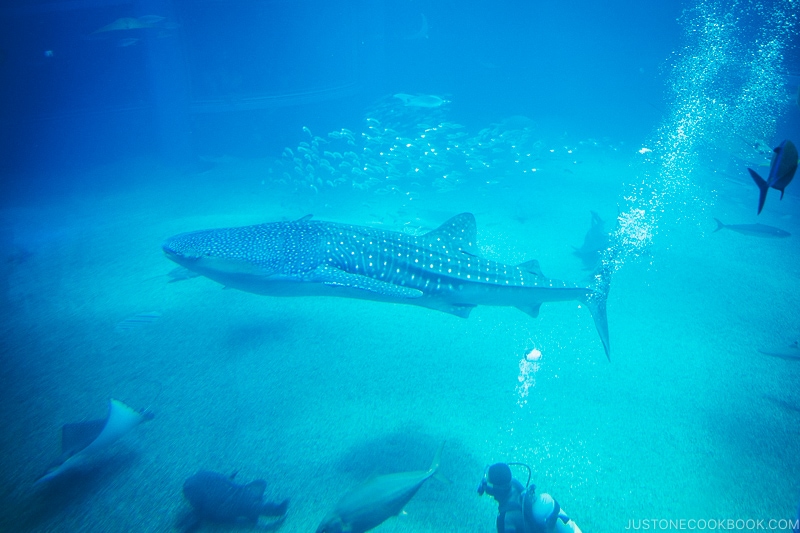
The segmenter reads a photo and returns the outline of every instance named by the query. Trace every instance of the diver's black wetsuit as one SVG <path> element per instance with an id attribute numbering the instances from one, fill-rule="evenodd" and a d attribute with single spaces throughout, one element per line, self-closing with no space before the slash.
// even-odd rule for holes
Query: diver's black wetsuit
<path id="1" fill-rule="evenodd" d="M 522 506 L 522 495 L 525 489 L 519 481 L 512 479 L 511 485 L 505 494 L 493 494 L 493 496 L 498 502 L 498 516 L 496 521 L 497 533 L 525 533 L 525 527 Z"/>

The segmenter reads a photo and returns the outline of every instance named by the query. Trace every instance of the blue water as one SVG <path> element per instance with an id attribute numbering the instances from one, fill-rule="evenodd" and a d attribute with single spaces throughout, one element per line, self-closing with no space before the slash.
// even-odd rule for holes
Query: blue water
<path id="1" fill-rule="evenodd" d="M 379 1 L 337 2 L 29 1 L 1 7 L 0 229 L 2 312 L 0 531 L 181 531 L 190 512 L 182 482 L 201 469 L 236 475 L 237 482 L 266 479 L 265 501 L 291 500 L 281 531 L 313 531 L 344 493 L 377 475 L 425 469 L 443 440 L 442 476 L 425 483 L 400 516 L 382 523 L 375 531 L 495 531 L 496 503 L 474 493 L 486 465 L 499 461 L 528 463 L 538 490 L 552 494 L 584 532 L 671 528 L 681 520 L 761 521 L 790 532 L 800 497 L 800 353 L 790 345 L 800 337 L 800 195 L 796 184 L 768 194 L 763 214 L 756 216 L 758 192 L 746 169 L 768 174 L 771 150 L 785 139 L 800 143 L 800 7 L 794 0 L 576 3 Z M 596 257 L 613 272 L 608 307 L 611 354 L 608 362 L 588 310 L 577 302 L 545 303 L 537 319 L 512 308 L 478 306 L 466 320 L 425 308 L 340 298 L 274 298 L 227 289 L 204 277 L 176 280 L 159 244 L 179 232 L 297 219 L 303 216 L 419 235 L 461 212 L 475 213 L 480 255 L 512 266 L 537 258 L 546 277 L 591 286 L 593 272 L 574 253 L 589 229 L 594 211 L 611 237 Z M 33 485 L 60 453 L 62 424 L 103 418 L 111 398 L 155 414 L 79 467 L 47 483 Z M 715 230 L 715 217 L 727 224 L 766 224 L 792 233 L 785 239 Z M 236 527 L 203 524 L 203 531 L 228 531 Z"/>

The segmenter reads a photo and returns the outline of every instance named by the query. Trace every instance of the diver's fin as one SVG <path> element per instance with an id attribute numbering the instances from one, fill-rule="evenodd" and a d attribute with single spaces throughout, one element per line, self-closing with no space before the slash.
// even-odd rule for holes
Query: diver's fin
<path id="1" fill-rule="evenodd" d="M 759 198 L 758 214 L 760 214 L 763 208 L 768 190 L 769 190 L 769 186 L 766 181 L 762 178 L 752 169 L 748 168 L 748 170 L 752 178 L 759 188 L 760 195 Z"/>

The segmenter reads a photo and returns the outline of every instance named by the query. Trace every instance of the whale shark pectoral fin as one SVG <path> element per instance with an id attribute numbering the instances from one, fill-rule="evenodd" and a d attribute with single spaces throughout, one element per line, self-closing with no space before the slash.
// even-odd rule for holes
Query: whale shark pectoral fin
<path id="1" fill-rule="evenodd" d="M 523 306 L 517 306 L 517 310 L 518 309 L 524 312 L 533 318 L 537 318 L 540 310 L 541 304 L 535 304 L 537 305 Z"/>
<path id="2" fill-rule="evenodd" d="M 415 299 L 423 296 L 423 292 L 417 289 L 402 286 L 378 280 L 362 275 L 345 272 L 334 268 L 326 267 L 317 268 L 313 280 L 331 287 L 338 287 L 361 290 L 373 293 L 377 296 L 388 298 L 401 299 Z"/>

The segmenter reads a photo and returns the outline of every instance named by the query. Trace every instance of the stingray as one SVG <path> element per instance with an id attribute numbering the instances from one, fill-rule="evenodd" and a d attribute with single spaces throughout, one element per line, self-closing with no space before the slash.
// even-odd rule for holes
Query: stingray
<path id="1" fill-rule="evenodd" d="M 117 400 L 111 399 L 109 405 L 109 410 L 107 418 L 66 424 L 62 427 L 62 454 L 48 468 L 44 475 L 37 480 L 36 484 L 50 480 L 89 462 L 91 457 L 105 449 L 112 443 L 142 422 L 153 419 L 152 413 L 148 411 L 137 411 Z"/>

